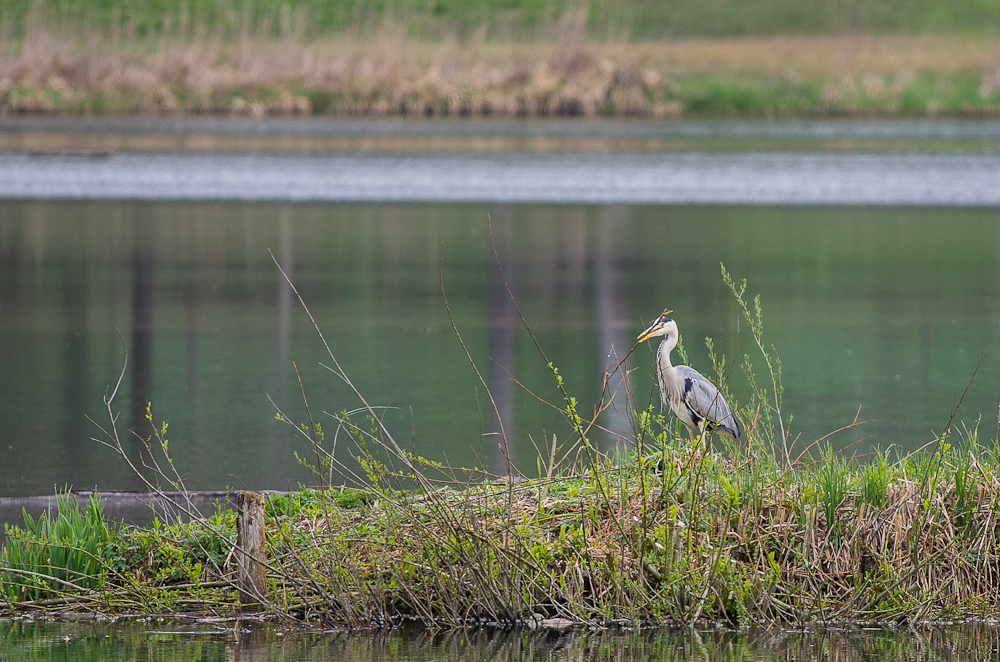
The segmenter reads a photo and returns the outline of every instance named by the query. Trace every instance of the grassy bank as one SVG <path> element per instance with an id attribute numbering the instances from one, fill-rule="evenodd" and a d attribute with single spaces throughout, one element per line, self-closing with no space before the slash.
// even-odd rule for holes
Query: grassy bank
<path id="1" fill-rule="evenodd" d="M 389 27 L 369 38 L 345 35 L 307 41 L 253 37 L 230 41 L 206 37 L 186 39 L 146 39 L 38 31 L 0 49 L 0 113 L 102 113 L 275 115 L 544 117 L 548 116 L 707 117 L 997 116 L 1000 112 L 1000 42 L 967 37 L 815 37 L 629 42 L 597 42 L 587 38 L 582 25 L 569 23 L 557 38 L 545 42 L 424 41 L 407 38 L 403 32 Z"/>
<path id="2" fill-rule="evenodd" d="M 300 459 L 313 465 L 319 487 L 269 498 L 266 507 L 267 589 L 257 597 L 264 616 L 328 627 L 380 627 L 414 621 L 433 627 L 475 624 L 671 624 L 710 621 L 729 623 L 893 622 L 995 617 L 1000 614 L 997 504 L 1000 500 L 1000 437 L 946 421 L 941 435 L 921 452 L 903 457 L 880 451 L 864 458 L 844 458 L 820 442 L 802 448 L 787 431 L 790 420 L 782 411 L 781 365 L 764 341 L 760 304 L 723 273 L 739 305 L 753 355 L 740 359 L 749 392 L 736 404 L 745 428 L 745 439 L 709 446 L 688 440 L 674 420 L 661 417 L 658 405 L 638 405 L 630 392 L 615 397 L 634 414 L 634 434 L 620 456 L 601 455 L 591 441 L 600 410 L 584 415 L 550 363 L 568 430 L 540 447 L 531 480 L 513 468 L 497 477 L 477 468 L 447 467 L 403 449 L 359 392 L 360 409 L 334 416 L 324 433 L 307 404 L 302 425 L 278 414 L 304 442 Z M 26 521 L 24 529 L 10 530 L 0 563 L 0 608 L 6 615 L 34 609 L 54 615 L 199 612 L 225 616 L 237 613 L 235 515 L 225 511 L 185 524 L 107 528 L 96 503 L 83 510 L 66 500 L 56 520 Z M 162 483 L 183 491 L 183 481 L 170 460 L 165 424 L 151 427 L 145 466 L 135 468 L 154 490 Z M 130 457 L 114 424 L 114 391 L 102 440 L 128 462 Z M 732 368 L 708 346 L 720 384 Z M 331 452 L 333 444 L 351 445 L 350 462 Z M 350 386 L 351 382 L 330 352 L 331 371 Z"/>
<path id="3" fill-rule="evenodd" d="M 409 116 L 833 116 L 995 116 L 1000 113 L 1000 14 L 988 0 L 943 3 L 863 0 L 800 3 L 790 0 L 696 2 L 511 0 L 501 3 L 437 0 L 431 4 L 409 0 L 322 2 L 318 0 L 211 0 L 176 3 L 119 3 L 102 0 L 14 0 L 0 4 L 0 113 L 187 113 Z"/>

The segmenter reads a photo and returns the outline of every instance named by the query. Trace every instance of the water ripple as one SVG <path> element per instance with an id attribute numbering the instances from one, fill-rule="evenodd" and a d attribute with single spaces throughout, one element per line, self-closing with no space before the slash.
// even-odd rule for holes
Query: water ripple
<path id="1" fill-rule="evenodd" d="M 738 153 L 602 154 L 473 153 L 469 154 L 338 154 L 124 153 L 105 158 L 33 155 L 8 151 L 0 154 L 0 199 L 210 200 L 456 202 L 526 202 L 620 204 L 910 205 L 1000 206 L 1000 153 L 820 153 L 798 152 Z"/>

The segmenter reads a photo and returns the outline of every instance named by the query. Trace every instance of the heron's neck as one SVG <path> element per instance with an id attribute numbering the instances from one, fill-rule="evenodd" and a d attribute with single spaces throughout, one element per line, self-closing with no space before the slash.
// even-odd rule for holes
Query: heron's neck
<path id="1" fill-rule="evenodd" d="M 677 342 L 675 338 L 671 337 L 667 337 L 659 344 L 657 355 L 657 360 L 661 370 L 664 370 L 672 367 L 670 356 L 671 351 L 675 348 Z"/>

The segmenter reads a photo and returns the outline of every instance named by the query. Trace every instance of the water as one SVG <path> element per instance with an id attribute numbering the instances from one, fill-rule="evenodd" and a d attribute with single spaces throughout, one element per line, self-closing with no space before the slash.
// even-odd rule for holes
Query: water
<path id="1" fill-rule="evenodd" d="M 648 660 L 764 660 L 837 659 L 845 662 L 898 659 L 944 660 L 959 659 L 994 660 L 1000 658 L 1000 633 L 993 624 L 964 624 L 941 628 L 854 627 L 796 631 L 720 630 L 573 631 L 483 630 L 440 632 L 379 632 L 361 636 L 342 633 L 308 632 L 213 619 L 204 622 L 151 619 L 138 622 L 66 623 L 35 621 L 0 622 L 0 658 L 24 660 L 155 660 L 339 660 L 360 662 L 438 660 L 444 662 L 467 660 L 622 660 L 626 662 Z"/>
<path id="2" fill-rule="evenodd" d="M 570 432 L 558 413 L 534 396 L 562 405 L 549 371 L 523 327 L 497 273 L 489 228 L 515 298 L 546 354 L 558 366 L 586 412 L 595 403 L 611 347 L 622 357 L 649 319 L 671 306 L 695 368 L 711 372 L 703 341 L 707 335 L 731 358 L 752 348 L 718 270 L 721 261 L 763 301 L 766 342 L 775 346 L 782 360 L 786 409 L 802 446 L 854 420 L 876 420 L 832 441 L 917 449 L 939 432 L 982 357 L 1000 342 L 1000 226 L 994 209 L 934 208 L 241 203 L 98 201 L 82 202 L 0 201 L 0 365 L 0 447 L 5 467 L 0 495 L 50 494 L 55 487 L 141 489 L 121 460 L 90 438 L 102 436 L 86 416 L 107 424 L 101 401 L 129 358 L 116 406 L 122 426 L 149 435 L 144 403 L 152 401 L 154 422 L 168 421 L 171 450 L 191 489 L 287 489 L 312 479 L 292 455 L 309 450 L 299 437 L 278 423 L 269 397 L 295 421 L 306 420 L 292 361 L 298 366 L 312 410 L 333 438 L 333 413 L 358 406 L 357 398 L 319 363 L 330 360 L 270 258 L 269 249 L 294 279 L 344 368 L 374 404 L 386 406 L 394 433 L 418 453 L 457 466 L 499 466 L 490 406 L 447 318 L 438 277 L 442 276 L 458 329 L 499 404 L 515 462 L 528 473 L 535 471 L 535 445 Z M 958 416 L 971 424 L 983 414 L 983 437 L 993 438 L 1000 390 L 1000 371 L 994 355 L 986 356 Z M 631 383 L 644 403 L 654 397 L 651 342 L 636 351 Z M 745 399 L 749 387 L 738 369 L 730 376 L 733 393 Z M 624 412 L 611 412 L 604 425 L 628 432 Z M 610 450 L 615 442 L 606 434 L 598 439 Z"/>
<path id="3" fill-rule="evenodd" d="M 359 151 L 393 152 L 627 152 L 804 150 L 809 151 L 996 151 L 1000 146 L 1000 121 L 951 119 L 935 120 L 696 120 L 674 121 L 555 119 L 533 120 L 481 119 L 407 119 L 279 118 L 251 119 L 235 117 L 34 117 L 0 116 L 0 149 L 18 151 L 81 149 L 121 151 L 202 151 L 303 152 Z"/>
<path id="4" fill-rule="evenodd" d="M 541 202 L 606 204 L 899 205 L 1000 206 L 1000 153 L 778 153 L 576 154 L 541 154 L 517 152 L 498 154 L 339 154 L 329 155 L 202 153 L 129 153 L 96 158 L 0 153 L 0 199 L 67 199 L 306 201 L 345 202 L 475 202 L 518 203 Z"/>

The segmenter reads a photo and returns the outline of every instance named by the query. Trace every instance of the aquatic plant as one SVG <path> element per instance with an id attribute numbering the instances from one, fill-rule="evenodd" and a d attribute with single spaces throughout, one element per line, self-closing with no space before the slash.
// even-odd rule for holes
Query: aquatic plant
<path id="1" fill-rule="evenodd" d="M 82 592 L 101 585 L 105 573 L 104 558 L 105 549 L 112 537 L 112 531 L 103 518 L 103 502 L 94 494 L 83 507 L 68 489 L 58 494 L 56 513 L 44 512 L 36 519 L 22 509 L 24 527 L 5 525 L 5 540 L 0 556 L 0 596 L 11 601 L 36 600 L 69 591 Z"/>

